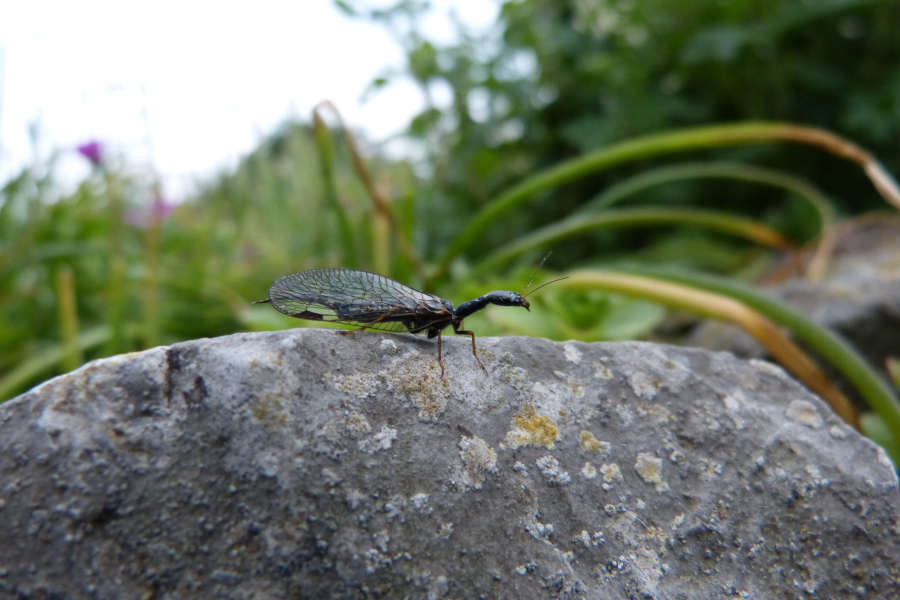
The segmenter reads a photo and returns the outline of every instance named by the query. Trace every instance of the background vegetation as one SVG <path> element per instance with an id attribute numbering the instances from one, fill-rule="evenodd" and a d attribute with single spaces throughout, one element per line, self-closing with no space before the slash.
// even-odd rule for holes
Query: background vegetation
<path id="1" fill-rule="evenodd" d="M 378 271 L 459 302 L 494 288 L 521 289 L 548 247 L 554 249 L 543 277 L 577 268 L 674 265 L 748 281 L 765 273 L 785 248 L 813 242 L 833 219 L 887 206 L 861 168 L 823 146 L 775 143 L 790 138 L 749 126 L 741 130 L 690 130 L 675 140 L 644 137 L 694 126 L 762 120 L 812 125 L 837 132 L 874 154 L 888 173 L 900 173 L 900 3 L 870 0 L 679 2 L 668 0 L 524 0 L 504 2 L 492 33 L 478 38 L 461 29 L 459 43 L 441 46 L 419 33 L 425 2 L 402 0 L 386 10 L 344 0 L 337 4 L 351 16 L 381 22 L 407 51 L 405 66 L 373 76 L 373 95 L 397 78 L 413 78 L 427 102 L 426 110 L 411 117 L 405 139 L 414 159 L 391 160 L 343 127 L 333 106 L 322 105 L 307 123 L 286 124 L 235 169 L 208 183 L 202 193 L 177 207 L 169 204 L 149 173 L 137 173 L 98 145 L 81 148 L 95 170 L 73 193 L 61 192 L 52 162 L 31 165 L 2 186 L 0 197 L 0 400 L 92 358 L 198 337 L 303 325 L 248 302 L 262 297 L 275 276 L 316 266 L 348 266 Z M 466 324 L 480 334 L 511 333 L 592 340 L 630 338 L 648 333 L 665 315 L 660 305 L 586 285 L 558 285 L 541 291 L 534 314 L 485 310 Z M 900 436 L 900 429 L 888 397 L 880 422 L 886 446 Z M 631 142 L 637 150 L 611 157 L 603 152 Z"/>

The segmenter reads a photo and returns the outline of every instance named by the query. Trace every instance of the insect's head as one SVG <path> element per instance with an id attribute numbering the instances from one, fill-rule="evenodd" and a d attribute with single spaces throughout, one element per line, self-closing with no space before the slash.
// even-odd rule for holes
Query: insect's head
<path id="1" fill-rule="evenodd" d="M 487 293 L 484 297 L 488 302 L 502 306 L 521 306 L 530 311 L 530 304 L 520 293 L 512 291 L 502 290 L 498 290 Z"/>

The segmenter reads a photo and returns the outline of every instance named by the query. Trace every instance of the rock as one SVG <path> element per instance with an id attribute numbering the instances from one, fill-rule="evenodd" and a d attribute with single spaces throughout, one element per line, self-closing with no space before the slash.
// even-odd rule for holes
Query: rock
<path id="1" fill-rule="evenodd" d="M 900 494 L 894 470 L 883 452 L 842 422 L 819 400 L 768 362 L 741 361 L 728 354 L 640 343 L 591 344 L 524 338 L 478 338 L 488 375 L 476 366 L 467 338 L 445 339 L 446 380 L 439 379 L 434 341 L 411 336 L 299 329 L 197 340 L 92 362 L 0 406 L 0 595 L 23 598 L 660 598 L 900 598 Z"/>

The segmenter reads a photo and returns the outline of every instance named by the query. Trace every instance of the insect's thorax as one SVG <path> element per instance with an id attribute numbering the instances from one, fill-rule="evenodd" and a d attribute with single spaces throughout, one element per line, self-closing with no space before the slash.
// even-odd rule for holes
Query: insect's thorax
<path id="1" fill-rule="evenodd" d="M 435 296 L 426 302 L 422 302 L 418 303 L 419 309 L 408 315 L 395 319 L 403 322 L 409 331 L 415 333 L 421 332 L 427 330 L 438 330 L 442 329 L 453 322 L 455 318 L 453 310 L 453 305 L 448 301 Z"/>

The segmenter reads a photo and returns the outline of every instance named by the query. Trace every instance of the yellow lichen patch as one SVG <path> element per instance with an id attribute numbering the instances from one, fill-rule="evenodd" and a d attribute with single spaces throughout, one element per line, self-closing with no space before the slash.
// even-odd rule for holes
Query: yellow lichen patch
<path id="1" fill-rule="evenodd" d="M 804 400 L 795 400 L 790 403 L 786 410 L 786 414 L 790 419 L 814 429 L 822 426 L 823 420 L 818 411 L 814 405 Z"/>
<path id="2" fill-rule="evenodd" d="M 661 459 L 650 453 L 643 452 L 639 453 L 634 467 L 637 472 L 645 482 L 655 485 L 656 489 L 661 492 L 669 490 L 669 485 L 662 479 L 662 471 L 663 463 Z"/>
<path id="3" fill-rule="evenodd" d="M 476 437 L 463 437 L 459 443 L 462 462 L 462 479 L 465 484 L 476 489 L 480 489 L 485 480 L 485 473 L 497 473 L 497 454 L 483 439 Z"/>
<path id="4" fill-rule="evenodd" d="M 594 362 L 594 372 L 593 377 L 599 379 L 611 379 L 613 375 L 610 369 L 605 365 L 601 362 Z"/>
<path id="5" fill-rule="evenodd" d="M 284 413 L 280 398 L 272 395 L 267 395 L 260 398 L 255 399 L 251 406 L 251 412 L 254 418 L 269 427 L 274 427 L 283 426 L 286 422 L 286 417 Z"/>
<path id="6" fill-rule="evenodd" d="M 379 381 L 375 373 L 362 373 L 347 375 L 331 372 L 325 373 L 325 380 L 332 384 L 336 389 L 356 396 L 359 398 L 367 398 L 379 386 Z"/>
<path id="7" fill-rule="evenodd" d="M 394 372 L 388 381 L 390 388 L 396 393 L 403 396 L 419 409 L 419 417 L 426 420 L 435 421 L 445 410 L 449 401 L 446 379 L 441 379 L 437 363 L 430 364 L 424 376 L 421 375 L 421 357 L 413 357 L 407 360 L 400 360 L 395 367 Z"/>
<path id="8" fill-rule="evenodd" d="M 600 473 L 602 474 L 604 482 L 610 483 L 616 481 L 623 481 L 623 476 L 617 463 L 607 463 L 600 466 Z"/>
<path id="9" fill-rule="evenodd" d="M 610 447 L 610 443 L 598 440 L 590 431 L 582 430 L 579 435 L 579 442 L 582 449 L 590 451 L 608 452 Z"/>
<path id="10" fill-rule="evenodd" d="M 527 405 L 513 418 L 513 428 L 506 434 L 505 442 L 509 447 L 514 448 L 527 445 L 541 446 L 551 450 L 558 437 L 558 427 L 549 417 L 537 414 L 533 406 Z"/>
<path id="11" fill-rule="evenodd" d="M 362 414 L 356 411 L 352 411 L 347 415 L 345 417 L 345 425 L 349 431 L 357 433 L 363 433 L 371 430 L 371 426 L 367 418 Z"/>
<path id="12" fill-rule="evenodd" d="M 659 421 L 665 421 L 673 419 L 672 413 L 663 405 L 655 403 L 650 403 L 639 407 L 635 410 L 639 416 L 653 419 Z"/>
<path id="13" fill-rule="evenodd" d="M 437 419 L 443 412 L 446 409 L 447 401 L 446 397 L 434 397 L 421 396 L 413 398 L 415 403 L 420 407 L 419 417 L 426 420 L 433 421 Z"/>

